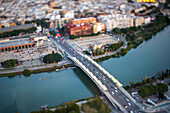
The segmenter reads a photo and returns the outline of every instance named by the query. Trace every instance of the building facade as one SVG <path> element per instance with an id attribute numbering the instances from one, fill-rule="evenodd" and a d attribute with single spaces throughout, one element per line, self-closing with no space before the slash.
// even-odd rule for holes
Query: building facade
<path id="1" fill-rule="evenodd" d="M 96 23 L 97 19 L 96 21 L 96 18 L 92 17 L 87 18 L 75 19 L 71 21 L 71 24 L 75 24 L 88 23 L 86 24 L 92 23 Z"/>
<path id="2" fill-rule="evenodd" d="M 90 25 L 85 23 L 77 24 L 76 25 L 68 23 L 68 24 L 65 25 L 64 30 L 66 35 L 70 35 L 79 36 L 84 35 L 88 35 L 92 33 L 91 26 Z"/>
<path id="3" fill-rule="evenodd" d="M 103 23 L 94 23 L 93 26 L 93 33 L 96 33 L 101 32 L 99 33 L 105 32 L 105 24 Z"/>
<path id="4" fill-rule="evenodd" d="M 136 16 L 134 19 L 134 26 L 136 26 L 137 27 L 142 25 L 143 23 L 144 25 L 144 17 L 142 17 Z"/>
<path id="5" fill-rule="evenodd" d="M 98 16 L 98 21 L 99 21 L 105 24 L 106 28 L 107 31 L 111 31 L 115 28 L 125 28 L 134 26 L 133 19 L 133 17 L 129 15 L 115 14 L 111 14 L 113 15 L 106 15 Z"/>

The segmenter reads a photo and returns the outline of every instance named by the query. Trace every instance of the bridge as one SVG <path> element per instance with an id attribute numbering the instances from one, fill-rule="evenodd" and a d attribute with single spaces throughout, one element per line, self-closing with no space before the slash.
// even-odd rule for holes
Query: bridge
<path id="1" fill-rule="evenodd" d="M 88 56 L 81 53 L 82 52 L 77 51 L 63 38 L 54 38 L 56 39 L 51 39 L 56 46 L 58 46 L 62 53 L 68 57 L 70 59 L 86 73 L 96 85 L 100 90 L 108 99 L 113 106 L 117 109 L 119 109 L 123 112 L 125 113 L 132 112 L 139 110 L 139 106 L 136 101 L 122 86 L 123 85 L 108 72 L 102 67 L 98 64 L 92 59 Z"/>

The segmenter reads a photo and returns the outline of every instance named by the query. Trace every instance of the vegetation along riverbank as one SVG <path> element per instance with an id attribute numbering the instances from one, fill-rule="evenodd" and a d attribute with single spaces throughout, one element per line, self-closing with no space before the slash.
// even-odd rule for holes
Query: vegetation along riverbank
<path id="1" fill-rule="evenodd" d="M 64 67 L 65 68 L 70 67 L 75 65 L 72 64 L 64 64 L 66 65 L 54 66 L 48 67 L 37 69 L 28 69 L 30 68 L 23 70 L 25 71 L 16 72 L 8 73 L 0 74 L 0 77 L 9 76 L 10 77 L 18 75 L 22 75 L 22 74 L 27 77 L 28 77 L 32 74 L 38 73 L 45 72 L 55 71 L 56 69 L 60 69 Z"/>
<path id="2" fill-rule="evenodd" d="M 78 113 L 82 112 L 87 113 L 110 113 L 110 110 L 108 104 L 103 103 L 102 99 L 99 97 L 94 97 L 90 98 L 90 97 L 86 99 L 76 100 L 70 101 L 66 103 L 61 104 L 61 105 L 49 108 L 44 109 L 46 110 L 34 111 L 30 113 Z"/>
<path id="3" fill-rule="evenodd" d="M 167 16 L 163 16 L 161 13 L 155 17 L 155 20 L 154 20 L 149 24 L 145 26 L 133 27 L 121 29 L 115 28 L 112 32 L 118 35 L 122 35 L 126 36 L 126 40 L 128 43 L 128 45 L 126 49 L 122 48 L 121 51 L 119 51 L 116 53 L 112 55 L 103 57 L 98 59 L 95 59 L 95 61 L 101 61 L 106 60 L 112 57 L 117 57 L 124 56 L 130 49 L 135 48 L 139 45 L 144 41 L 151 39 L 153 35 L 157 34 L 160 31 L 170 24 L 170 20 Z"/>

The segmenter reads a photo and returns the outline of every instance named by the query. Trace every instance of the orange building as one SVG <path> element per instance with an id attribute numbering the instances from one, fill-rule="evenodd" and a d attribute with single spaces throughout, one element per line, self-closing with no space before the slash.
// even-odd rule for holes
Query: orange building
<path id="1" fill-rule="evenodd" d="M 55 6 L 55 2 L 54 1 L 50 1 L 52 2 L 49 2 L 50 7 L 51 6 Z"/>
<path id="2" fill-rule="evenodd" d="M 16 26 L 16 23 L 14 22 L 10 23 L 9 22 L 9 26 Z"/>
<path id="3" fill-rule="evenodd" d="M 97 19 L 96 21 L 96 18 L 92 17 L 87 18 L 75 19 L 71 21 L 71 24 L 75 24 L 88 23 L 86 24 L 92 23 L 96 23 Z"/>
<path id="4" fill-rule="evenodd" d="M 22 39 L 16 39 L 18 38 L 14 39 L 10 39 L 10 38 L 4 40 L 0 40 L 0 52 L 10 51 L 13 50 L 17 50 L 25 48 L 35 47 L 33 46 L 35 45 L 34 40 L 31 39 L 33 38 L 29 38 L 29 37 L 25 39 L 20 38 Z"/>
<path id="5" fill-rule="evenodd" d="M 92 33 L 91 26 L 89 24 L 83 23 L 75 25 L 68 23 L 67 23 L 64 28 L 66 28 L 64 30 L 67 35 L 72 35 L 77 36 L 84 35 L 88 35 Z"/>
<path id="6" fill-rule="evenodd" d="M 97 33 L 100 32 L 100 33 L 105 31 L 105 24 L 103 23 L 94 23 L 93 26 L 93 33 Z"/>

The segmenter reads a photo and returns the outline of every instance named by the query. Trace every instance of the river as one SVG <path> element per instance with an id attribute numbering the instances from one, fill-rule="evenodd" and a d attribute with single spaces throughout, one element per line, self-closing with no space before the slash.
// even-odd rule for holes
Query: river
<path id="1" fill-rule="evenodd" d="M 98 63 L 103 67 L 109 72 L 123 84 L 124 86 L 130 83 L 130 81 L 132 81 L 136 82 L 141 81 L 141 80 L 145 75 L 149 77 L 154 75 L 160 71 L 165 69 L 170 68 L 170 25 L 169 25 L 150 39 L 151 40 L 145 41 L 135 49 L 131 49 L 125 56 L 122 56 L 118 58 L 111 58 L 109 59 Z"/>
<path id="2" fill-rule="evenodd" d="M 29 77 L 19 76 L 9 77 L 11 78 L 5 77 L 1 77 L 0 80 L 0 87 L 7 87 L 5 88 L 0 88 L 0 113 L 13 113 L 17 112 L 22 113 L 28 113 L 32 111 L 39 110 L 42 105 L 44 105 L 48 104 L 50 107 L 58 105 L 71 100 L 87 98 L 88 97 L 92 97 L 96 95 L 100 95 L 99 91 L 95 85 L 86 74 L 79 69 L 75 69 L 71 70 L 72 69 L 68 70 L 64 70 L 59 72 L 47 72 L 43 73 L 33 74 Z M 42 78 L 47 78 L 45 79 L 39 80 Z"/>
<path id="3" fill-rule="evenodd" d="M 58 72 L 48 72 L 33 74 L 29 77 L 20 76 L 8 77 L 0 77 L 0 113 L 12 113 L 16 112 L 23 113 L 28 113 L 35 110 L 40 110 L 40 106 L 47 104 L 50 106 L 55 106 L 67 101 L 95 96 L 96 95 L 100 95 L 99 91 L 92 81 L 87 77 L 87 75 L 78 68 L 71 70 L 65 70 Z M 170 46 L 170 25 L 156 35 L 151 39 L 142 43 L 142 44 L 135 49 L 130 50 L 125 56 L 118 58 L 111 58 L 107 60 L 98 63 L 102 66 L 108 71 L 124 85 L 127 85 L 131 81 L 139 82 L 145 75 L 149 76 L 153 75 L 159 71 L 170 67 L 170 50 L 169 52 Z M 47 78 L 43 80 L 39 78 Z"/>

